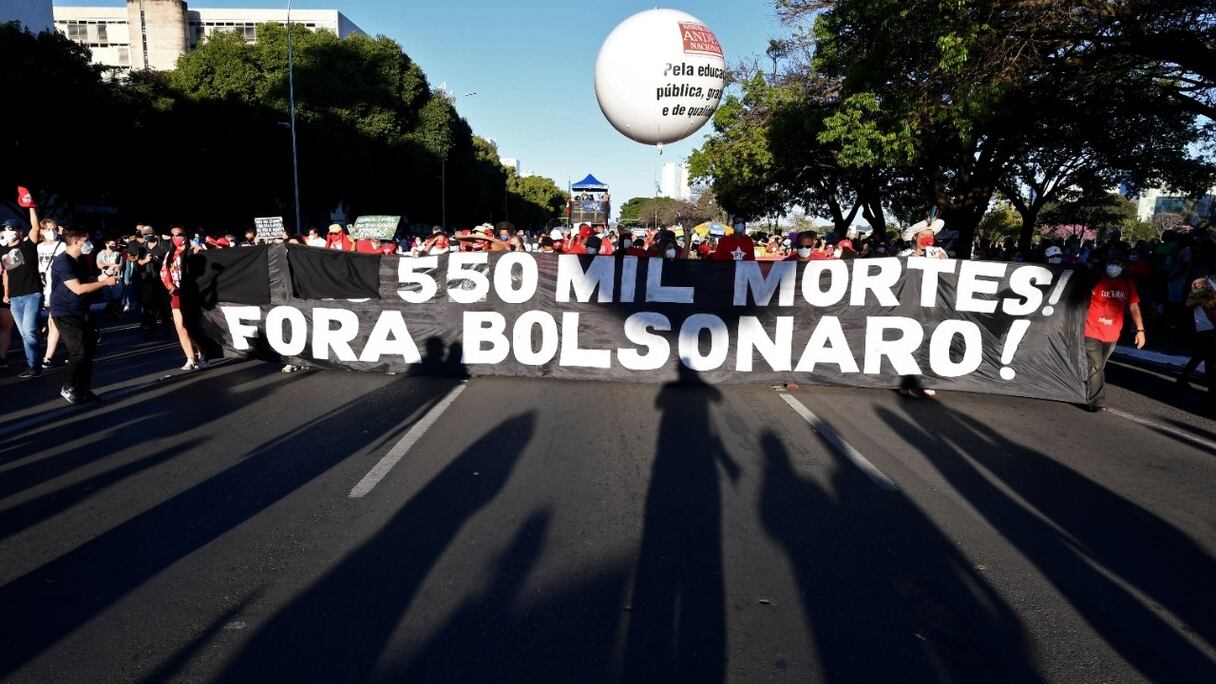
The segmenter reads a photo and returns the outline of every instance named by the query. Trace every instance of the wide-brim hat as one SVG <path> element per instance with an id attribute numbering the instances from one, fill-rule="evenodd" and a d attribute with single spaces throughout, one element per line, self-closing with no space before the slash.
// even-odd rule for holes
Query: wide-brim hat
<path id="1" fill-rule="evenodd" d="M 902 236 L 905 241 L 910 241 L 918 234 L 926 230 L 931 230 L 935 235 L 941 231 L 945 224 L 943 219 L 937 219 L 931 222 L 926 220 L 919 222 L 905 229 Z"/>

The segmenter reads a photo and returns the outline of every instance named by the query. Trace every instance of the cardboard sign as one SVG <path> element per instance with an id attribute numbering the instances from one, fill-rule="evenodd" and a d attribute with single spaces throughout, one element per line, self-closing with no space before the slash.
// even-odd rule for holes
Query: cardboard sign
<path id="1" fill-rule="evenodd" d="M 351 239 L 369 239 L 390 240 L 395 236 L 401 216 L 366 215 L 358 218 L 350 232 Z"/>
<path id="2" fill-rule="evenodd" d="M 266 217 L 254 219 L 256 228 L 257 238 L 262 239 L 267 241 L 271 241 L 283 238 L 285 234 L 285 229 L 282 217 Z"/>

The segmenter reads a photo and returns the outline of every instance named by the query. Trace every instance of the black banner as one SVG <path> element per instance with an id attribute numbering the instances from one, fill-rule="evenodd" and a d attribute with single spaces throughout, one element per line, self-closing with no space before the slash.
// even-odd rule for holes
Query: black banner
<path id="1" fill-rule="evenodd" d="M 221 301 L 206 312 L 228 350 L 302 365 L 386 372 L 449 372 L 488 375 L 664 382 L 695 374 L 707 382 L 798 383 L 893 388 L 914 384 L 929 388 L 1015 395 L 1072 402 L 1085 400 L 1085 364 L 1082 340 L 1087 294 L 1067 267 L 997 262 L 891 258 L 798 262 L 712 262 L 521 253 L 462 252 L 437 257 L 378 257 L 378 288 L 369 285 L 369 257 L 291 245 L 254 248 L 268 262 L 269 296 L 264 301 Z M 248 249 L 207 252 L 206 263 L 219 292 L 252 292 L 258 283 L 227 283 L 225 279 L 252 279 L 253 269 L 224 269 L 228 260 L 249 258 Z"/>

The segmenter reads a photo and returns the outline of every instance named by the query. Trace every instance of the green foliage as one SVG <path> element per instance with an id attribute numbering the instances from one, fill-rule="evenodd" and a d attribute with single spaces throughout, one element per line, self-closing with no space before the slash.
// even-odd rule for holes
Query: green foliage
<path id="1" fill-rule="evenodd" d="M 1123 197 L 1117 193 L 1103 192 L 1101 193 L 1085 193 L 1062 201 L 1050 203 L 1044 207 L 1040 215 L 1040 224 L 1045 227 L 1063 225 L 1078 225 L 1102 232 L 1125 228 L 1130 223 L 1136 222 L 1136 203 Z"/>
<path id="2" fill-rule="evenodd" d="M 1006 238 L 1017 236 L 1022 224 L 1021 218 L 1016 210 L 1007 203 L 1000 203 L 991 211 L 985 214 L 981 220 L 977 229 L 977 237 L 992 242 L 1003 242 Z"/>
<path id="3" fill-rule="evenodd" d="M 70 93 L 70 100 L 41 103 L 32 95 L 28 106 L 9 108 L 16 137 L 5 172 L 11 187 L 19 181 L 83 203 L 113 204 L 124 212 L 120 221 L 203 225 L 212 230 L 236 229 L 263 215 L 293 216 L 286 26 L 267 24 L 257 26 L 257 43 L 249 44 L 233 33 L 218 33 L 179 60 L 175 71 L 132 73 L 128 79 L 105 81 L 102 68 L 90 65 L 88 51 L 55 32 L 35 36 L 12 25 L 0 25 L 1 83 L 9 93 Z M 442 215 L 441 176 L 446 176 L 449 223 L 456 226 L 510 218 L 537 224 L 561 211 L 561 191 L 548 179 L 514 179 L 512 187 L 492 145 L 475 137 L 445 94 L 431 90 L 423 71 L 391 39 L 347 36 L 291 27 L 301 199 L 305 226 L 326 224 L 330 210 L 342 202 L 352 213 L 402 213 L 409 223 L 438 223 Z M 99 140 L 122 140 L 122 155 L 106 155 L 106 174 L 84 162 Z"/>

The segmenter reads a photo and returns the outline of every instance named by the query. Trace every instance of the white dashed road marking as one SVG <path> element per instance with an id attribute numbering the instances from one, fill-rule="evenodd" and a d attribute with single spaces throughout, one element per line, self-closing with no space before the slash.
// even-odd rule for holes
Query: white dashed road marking
<path id="1" fill-rule="evenodd" d="M 449 407 L 466 388 L 468 382 L 461 382 L 433 407 L 416 423 L 409 430 L 362 479 L 350 492 L 349 498 L 360 498 L 366 495 L 379 483 Z"/>
<path id="2" fill-rule="evenodd" d="M 860 452 L 849 444 L 842 438 L 826 423 L 793 396 L 783 389 L 778 389 L 781 398 L 801 417 L 817 431 L 819 435 L 882 489 L 888 491 L 897 491 L 897 486 L 889 478 Z"/>

